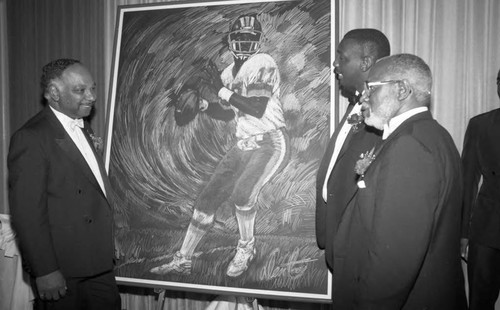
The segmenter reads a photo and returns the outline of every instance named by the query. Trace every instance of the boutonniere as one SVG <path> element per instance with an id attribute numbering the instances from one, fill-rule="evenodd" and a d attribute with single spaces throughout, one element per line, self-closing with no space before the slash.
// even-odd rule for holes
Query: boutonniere
<path id="1" fill-rule="evenodd" d="M 347 119 L 347 123 L 351 125 L 352 125 L 353 131 L 356 132 L 357 132 L 364 123 L 364 117 L 361 111 L 360 112 L 353 114 L 349 115 Z"/>
<path id="2" fill-rule="evenodd" d="M 103 141 L 101 137 L 97 136 L 96 137 L 93 133 L 89 133 L 89 135 L 92 141 L 93 145 L 96 150 L 96 151 L 101 152 L 103 149 Z"/>
<path id="3" fill-rule="evenodd" d="M 371 150 L 361 154 L 360 159 L 356 162 L 354 170 L 359 176 L 359 180 L 357 184 L 359 188 L 366 188 L 366 185 L 364 181 L 364 175 L 366 171 L 376 157 L 374 153 L 375 148 L 374 146 Z"/>

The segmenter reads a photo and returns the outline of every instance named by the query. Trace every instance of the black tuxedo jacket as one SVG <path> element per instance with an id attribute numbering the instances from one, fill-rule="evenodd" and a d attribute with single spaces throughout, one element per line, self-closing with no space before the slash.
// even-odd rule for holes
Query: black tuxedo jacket
<path id="1" fill-rule="evenodd" d="M 11 137 L 8 159 L 9 179 L 9 202 L 13 227 L 17 235 L 26 270 L 35 277 L 45 275 L 58 269 L 67 277 L 83 277 L 95 275 L 113 269 L 114 242 L 112 234 L 113 226 L 112 209 L 87 163 L 74 143 L 50 108 L 48 106 L 31 119 Z M 111 193 L 108 180 L 100 156 L 96 155 L 109 197 Z M 89 134 L 90 128 L 87 122 L 83 131 L 95 153 Z"/>
<path id="2" fill-rule="evenodd" d="M 358 188 L 356 184 L 357 180 L 357 176 L 354 170 L 355 164 L 361 154 L 373 148 L 381 139 L 381 132 L 361 124 L 357 130 L 351 128 L 341 149 L 329 178 L 327 186 L 327 203 L 323 200 L 322 192 L 328 168 L 339 132 L 353 107 L 351 104 L 347 110 L 334 133 L 330 139 L 326 150 L 318 170 L 316 185 L 316 236 L 318 247 L 325 250 L 325 257 L 330 270 L 334 269 L 333 262 L 333 241 L 342 215 Z"/>
<path id="3" fill-rule="evenodd" d="M 461 193 L 461 179 L 459 154 L 453 141 L 447 131 L 432 119 L 430 112 L 422 112 L 406 120 L 384 141 L 376 152 L 376 157 L 365 173 L 365 188 L 360 188 L 344 213 L 334 242 L 335 252 L 334 298 L 334 309 L 363 309 L 398 310 L 423 309 L 458 310 L 466 308 L 465 291 L 460 257 Z"/>
<path id="4" fill-rule="evenodd" d="M 463 236 L 483 245 L 500 249 L 500 109 L 496 109 L 472 118 L 469 122 L 465 136 L 462 155 L 462 168 L 464 180 L 463 227 Z M 482 176 L 482 185 L 478 192 L 478 186 Z"/>

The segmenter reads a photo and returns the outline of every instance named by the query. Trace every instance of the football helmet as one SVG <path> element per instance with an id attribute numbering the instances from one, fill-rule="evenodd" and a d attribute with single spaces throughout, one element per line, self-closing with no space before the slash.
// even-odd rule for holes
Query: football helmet
<path id="1" fill-rule="evenodd" d="M 255 15 L 242 15 L 232 24 L 228 38 L 229 48 L 235 58 L 245 60 L 252 55 L 259 52 L 261 48 L 262 37 L 263 37 L 261 24 L 257 19 Z"/>

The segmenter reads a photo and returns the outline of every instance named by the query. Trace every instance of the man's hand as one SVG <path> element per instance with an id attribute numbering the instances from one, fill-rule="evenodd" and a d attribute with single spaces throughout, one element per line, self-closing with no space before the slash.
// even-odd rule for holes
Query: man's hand
<path id="1" fill-rule="evenodd" d="M 203 66 L 200 70 L 200 79 L 198 89 L 201 97 L 210 103 L 219 103 L 219 98 L 218 93 L 220 89 L 224 87 L 221 78 L 221 74 L 218 70 L 216 65 L 214 64 L 212 60 L 208 60 Z"/>
<path id="2" fill-rule="evenodd" d="M 461 238 L 460 243 L 461 241 L 461 256 L 466 262 L 468 259 L 468 248 L 469 240 L 466 238 Z"/>
<path id="3" fill-rule="evenodd" d="M 216 67 L 215 63 L 211 60 L 210 59 L 203 69 L 204 74 L 206 75 L 206 79 L 210 81 L 211 85 L 215 88 L 217 92 L 223 87 L 224 87 L 223 83 L 221 79 L 221 74 L 218 70 L 217 65 Z"/>
<path id="4" fill-rule="evenodd" d="M 36 278 L 36 284 L 39 296 L 43 300 L 58 300 L 66 295 L 66 291 L 67 289 L 65 280 L 62 274 L 59 270 L 53 272 L 46 275 L 42 276 Z"/>

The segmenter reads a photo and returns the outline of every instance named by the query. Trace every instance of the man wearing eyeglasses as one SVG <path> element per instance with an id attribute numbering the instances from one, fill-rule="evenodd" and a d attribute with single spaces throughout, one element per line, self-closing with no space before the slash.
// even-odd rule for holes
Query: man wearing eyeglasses
<path id="1" fill-rule="evenodd" d="M 469 290 L 469 310 L 482 310 L 495 309 L 495 303 L 498 297 L 500 288 L 500 235 L 499 231 L 500 223 L 500 149 L 500 109 L 496 109 L 474 117 L 470 120 L 465 135 L 462 156 L 462 167 L 464 182 L 462 257 L 467 259 Z M 500 70 L 497 76 L 497 92 L 500 98 Z M 482 178 L 480 189 L 479 185 Z"/>
<path id="2" fill-rule="evenodd" d="M 461 193 L 460 158 L 454 143 L 448 132 L 433 119 L 430 112 L 432 78 L 430 68 L 417 55 L 399 54 L 380 59 L 370 71 L 361 100 L 366 124 L 384 131 L 382 143 L 372 152 L 366 153 L 358 161 L 356 167 L 359 189 L 344 213 L 335 242 L 334 308 L 338 310 L 347 309 L 426 309 L 455 310 L 466 309 L 465 291 L 460 259 Z"/>
<path id="3" fill-rule="evenodd" d="M 316 186 L 316 235 L 318 247 L 325 250 L 325 257 L 328 266 L 332 272 L 335 268 L 333 264 L 334 259 L 333 242 L 341 216 L 357 189 L 356 182 L 356 175 L 353 168 L 360 152 L 369 147 L 373 147 L 381 138 L 381 132 L 364 126 L 359 98 L 364 88 L 364 83 L 372 67 L 378 59 L 390 55 L 390 43 L 383 33 L 375 29 L 354 29 L 347 33 L 338 46 L 334 63 L 334 71 L 338 80 L 343 95 L 349 97 L 354 94 L 355 98 L 353 103 L 349 105 L 344 115 L 330 139 L 329 143 L 318 170 Z"/>

